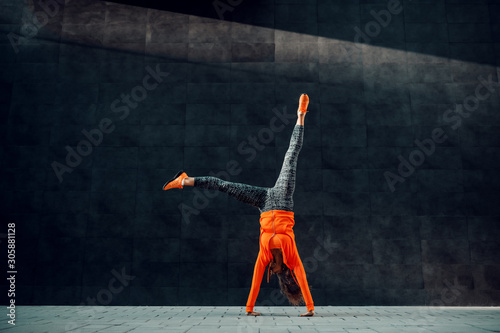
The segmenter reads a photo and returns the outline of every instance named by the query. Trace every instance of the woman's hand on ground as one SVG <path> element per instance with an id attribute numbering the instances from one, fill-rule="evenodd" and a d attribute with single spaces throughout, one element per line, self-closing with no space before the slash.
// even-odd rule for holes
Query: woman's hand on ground
<path id="1" fill-rule="evenodd" d="M 250 315 L 256 316 L 260 316 L 261 314 L 262 313 L 250 312 L 245 313 L 248 315 L 246 316 L 252 316 Z"/>
<path id="2" fill-rule="evenodd" d="M 301 317 L 315 316 L 314 315 L 314 310 L 310 310 L 312 311 L 309 311 L 305 313 L 298 315 Z"/>

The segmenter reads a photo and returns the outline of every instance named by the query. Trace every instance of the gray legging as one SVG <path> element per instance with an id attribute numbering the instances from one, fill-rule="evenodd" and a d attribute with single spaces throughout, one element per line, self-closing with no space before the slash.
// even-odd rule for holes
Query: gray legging
<path id="1" fill-rule="evenodd" d="M 296 124 L 293 130 L 289 147 L 284 160 L 280 174 L 273 188 L 252 186 L 250 185 L 225 181 L 215 177 L 194 177 L 194 187 L 216 190 L 226 193 L 240 201 L 258 208 L 261 213 L 272 210 L 276 210 L 293 211 L 293 195 L 295 187 L 297 160 L 303 141 L 304 126 Z"/>

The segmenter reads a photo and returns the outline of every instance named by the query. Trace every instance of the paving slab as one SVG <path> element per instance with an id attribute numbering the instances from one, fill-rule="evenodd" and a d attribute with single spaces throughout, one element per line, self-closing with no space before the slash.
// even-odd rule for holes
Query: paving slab
<path id="1" fill-rule="evenodd" d="M 322 333 L 330 332 L 385 333 L 479 333 L 500 332 L 500 307 L 355 307 L 321 306 L 315 308 L 316 315 L 312 317 L 297 317 L 304 309 L 292 307 L 259 307 L 258 311 L 264 315 L 257 317 L 248 317 L 245 313 L 245 307 L 227 307 L 119 306 L 17 306 L 16 311 L 16 326 L 9 325 L 5 319 L 0 325 L 0 332 L 41 333 L 125 333 L 132 332 L 203 333 L 207 332 L 230 333 Z"/>

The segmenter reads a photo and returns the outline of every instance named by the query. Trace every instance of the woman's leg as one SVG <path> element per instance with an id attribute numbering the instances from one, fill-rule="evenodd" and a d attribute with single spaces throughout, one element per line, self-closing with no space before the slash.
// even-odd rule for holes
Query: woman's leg
<path id="1" fill-rule="evenodd" d="M 248 185 L 246 184 L 229 182 L 215 177 L 208 176 L 204 177 L 188 177 L 184 179 L 184 185 L 220 191 L 229 195 L 244 203 L 254 206 L 260 209 L 263 208 L 267 194 L 268 188 Z"/>
<path id="2" fill-rule="evenodd" d="M 284 161 L 278 178 L 274 187 L 279 189 L 279 191 L 283 193 L 284 196 L 288 197 L 292 197 L 295 187 L 296 173 L 296 169 L 298 160 L 298 156 L 300 152 L 303 142 L 304 125 L 295 125 L 292 133 L 289 147 L 285 155 Z"/>
<path id="3" fill-rule="evenodd" d="M 269 189 L 269 193 L 264 210 L 264 211 L 280 209 L 281 210 L 293 211 L 293 195 L 295 187 L 297 162 L 299 153 L 303 144 L 304 122 L 304 114 L 298 116 L 298 119 L 292 133 L 289 147 L 285 155 L 284 161 L 278 178 L 273 188 Z"/>

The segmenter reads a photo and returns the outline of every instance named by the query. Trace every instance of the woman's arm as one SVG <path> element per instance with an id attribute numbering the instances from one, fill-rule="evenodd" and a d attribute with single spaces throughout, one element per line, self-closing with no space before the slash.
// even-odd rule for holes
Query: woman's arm
<path id="1" fill-rule="evenodd" d="M 247 315 L 260 315 L 260 313 L 253 312 L 253 310 L 258 294 L 260 290 L 260 287 L 262 280 L 266 267 L 270 263 L 265 261 L 264 255 L 260 250 L 254 267 L 254 272 L 252 280 L 252 285 L 246 306 Z"/>
<path id="2" fill-rule="evenodd" d="M 298 283 L 303 295 L 304 299 L 308 312 L 301 314 L 300 316 L 314 316 L 314 305 L 307 280 L 305 271 L 302 262 L 299 257 L 297 252 L 296 258 L 294 258 L 295 266 L 293 271 L 295 274 Z"/>

